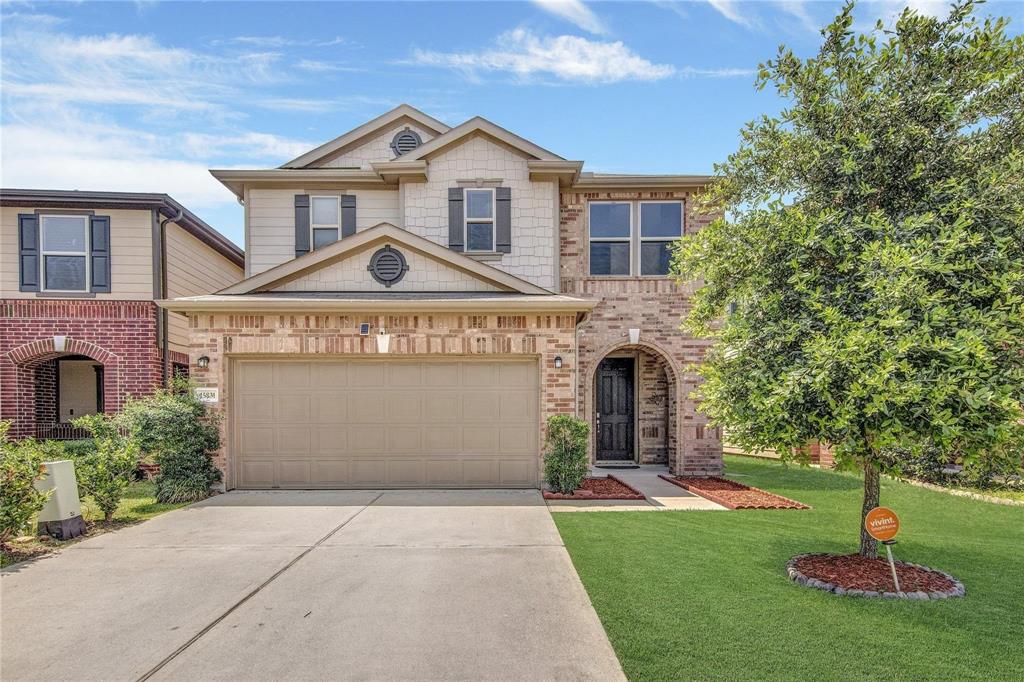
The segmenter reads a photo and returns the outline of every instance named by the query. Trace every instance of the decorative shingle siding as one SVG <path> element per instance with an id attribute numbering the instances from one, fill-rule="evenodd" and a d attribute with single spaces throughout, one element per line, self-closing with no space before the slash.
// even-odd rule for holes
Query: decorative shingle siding
<path id="1" fill-rule="evenodd" d="M 511 188 L 512 251 L 489 264 L 552 291 L 557 285 L 554 274 L 556 258 L 555 247 L 557 220 L 555 182 L 530 182 L 527 158 L 483 136 L 477 136 L 429 158 L 428 181 L 403 184 L 405 211 L 403 227 L 439 244 L 448 246 L 448 189 L 473 180 L 499 181 L 500 185 Z"/>
<path id="2" fill-rule="evenodd" d="M 127 395 L 142 396 L 151 392 L 162 383 L 162 359 L 156 343 L 156 305 L 150 301 L 120 301 L 47 299 L 1 299 L 0 307 L 0 419 L 13 420 L 12 437 L 34 435 L 36 420 L 36 378 L 38 369 L 58 356 L 77 354 L 84 355 L 104 364 L 104 411 L 117 411 Z M 57 352 L 54 336 L 66 336 L 64 352 Z M 42 367 L 43 390 L 48 390 L 47 368 Z M 46 412 L 37 416 L 47 417 L 50 413 Z"/>
<path id="3" fill-rule="evenodd" d="M 371 163 L 389 161 L 397 158 L 390 146 L 397 133 L 408 128 L 418 133 L 423 144 L 433 138 L 433 134 L 417 124 L 409 122 L 404 122 L 389 128 L 384 132 L 349 150 L 318 165 L 322 167 L 371 169 Z"/>
<path id="4" fill-rule="evenodd" d="M 693 214 L 690 192 L 631 192 L 562 192 L 560 200 L 560 281 L 562 293 L 599 301 L 590 318 L 581 328 L 578 336 L 580 372 L 578 378 L 579 413 L 594 425 L 593 384 L 597 366 L 610 352 L 631 348 L 662 358 L 666 371 L 666 385 L 675 392 L 675 398 L 667 401 L 673 407 L 667 416 L 666 450 L 671 468 L 678 474 L 716 475 L 722 472 L 721 430 L 707 426 L 707 418 L 697 410 L 697 402 L 690 396 L 698 388 L 699 376 L 688 368 L 702 360 L 709 341 L 690 337 L 679 329 L 682 318 L 688 311 L 693 285 L 680 285 L 665 277 L 590 277 L 586 217 L 588 200 L 684 199 L 687 208 L 686 231 L 691 233 L 710 223 L 711 217 Z M 652 390 L 640 403 L 641 461 L 661 461 L 660 448 L 655 448 L 653 404 L 658 395 Z M 640 347 L 630 346 L 628 335 L 631 328 L 640 329 Z M 641 376 L 652 371 L 641 363 Z"/>
<path id="5" fill-rule="evenodd" d="M 382 328 L 392 335 L 389 356 L 428 355 L 474 356 L 479 355 L 529 356 L 538 358 L 540 366 L 540 416 L 543 421 L 553 414 L 574 412 L 574 314 L 514 315 L 478 314 L 436 314 L 400 313 L 387 315 L 335 314 L 219 314 L 198 313 L 190 315 L 191 341 L 191 375 L 199 387 L 219 387 L 219 410 L 229 415 L 222 423 L 224 448 L 216 456 L 217 465 L 226 473 L 228 487 L 233 485 L 228 458 L 230 431 L 230 359 L 248 356 L 302 355 L 309 356 L 378 356 L 375 331 Z M 368 323 L 373 331 L 370 336 L 359 336 L 359 325 Z M 205 355 L 211 359 L 207 368 L 199 368 L 196 360 Z M 555 357 L 563 358 L 563 367 L 555 369 Z"/>

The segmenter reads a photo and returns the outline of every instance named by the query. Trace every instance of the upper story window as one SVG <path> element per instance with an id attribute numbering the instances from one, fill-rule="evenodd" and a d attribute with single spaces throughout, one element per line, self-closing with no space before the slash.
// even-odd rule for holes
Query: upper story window
<path id="1" fill-rule="evenodd" d="M 671 258 L 671 243 L 683 234 L 683 201 L 654 201 L 620 202 L 610 201 L 589 203 L 590 274 L 598 276 L 664 276 L 668 274 Z"/>
<path id="2" fill-rule="evenodd" d="M 479 252 L 495 252 L 495 191 L 492 187 L 481 189 L 466 189 L 464 201 L 465 211 L 465 250 Z"/>
<path id="3" fill-rule="evenodd" d="M 310 196 L 311 212 L 310 220 L 312 235 L 311 243 L 314 250 L 334 242 L 339 239 L 341 228 L 341 209 L 339 196 Z"/>
<path id="4" fill-rule="evenodd" d="M 88 280 L 88 216 L 41 215 L 40 220 L 43 289 L 49 291 L 86 291 Z"/>

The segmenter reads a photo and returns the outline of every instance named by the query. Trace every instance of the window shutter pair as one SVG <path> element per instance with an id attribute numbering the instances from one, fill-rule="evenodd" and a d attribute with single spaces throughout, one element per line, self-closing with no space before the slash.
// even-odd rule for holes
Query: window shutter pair
<path id="1" fill-rule="evenodd" d="M 511 253 L 511 187 L 496 187 L 495 192 L 495 247 L 497 252 L 504 253 Z M 449 188 L 449 250 L 461 252 L 465 250 L 464 237 L 465 233 L 464 204 L 464 188 Z"/>
<path id="2" fill-rule="evenodd" d="M 39 216 L 35 214 L 18 214 L 19 234 L 19 291 L 37 292 L 42 290 L 41 279 L 41 243 L 39 225 Z M 89 222 L 89 252 L 91 280 L 89 290 L 95 293 L 111 293 L 111 269 L 110 218 L 106 216 L 91 216 Z"/>
<path id="3" fill-rule="evenodd" d="M 311 251 L 311 214 L 310 195 L 306 194 L 295 195 L 294 203 L 295 211 L 295 256 L 299 257 Z M 341 219 L 340 230 L 340 239 L 354 235 L 356 231 L 356 195 L 341 195 L 340 200 Z"/>

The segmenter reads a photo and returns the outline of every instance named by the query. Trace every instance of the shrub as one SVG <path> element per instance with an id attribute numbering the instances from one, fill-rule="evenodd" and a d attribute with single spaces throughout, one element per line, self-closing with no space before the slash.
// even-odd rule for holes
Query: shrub
<path id="1" fill-rule="evenodd" d="M 545 478 L 550 488 L 556 492 L 570 494 L 580 487 L 589 470 L 589 459 L 587 455 L 587 441 L 589 433 L 589 426 L 584 420 L 568 415 L 554 415 L 548 419 L 547 426 L 546 448 L 544 464 L 545 468 Z"/>
<path id="2" fill-rule="evenodd" d="M 37 491 L 33 484 L 45 475 L 44 456 L 42 450 L 34 440 L 30 439 L 15 443 L 8 441 L 6 435 L 10 426 L 10 421 L 0 422 L 0 545 L 17 536 L 44 506 L 50 493 Z"/>
<path id="3" fill-rule="evenodd" d="M 221 473 L 213 464 L 210 453 L 219 449 L 220 440 L 216 417 L 208 414 L 205 405 L 197 400 L 190 384 L 184 380 L 175 380 L 170 390 L 161 390 L 146 398 L 128 402 L 119 418 L 121 425 L 129 431 L 145 456 L 150 457 L 161 467 L 155 479 L 157 501 L 164 503 L 177 503 L 197 501 L 208 496 L 212 485 L 220 481 Z"/>
<path id="4" fill-rule="evenodd" d="M 75 451 L 75 467 L 80 491 L 83 496 L 91 496 L 103 515 L 106 523 L 110 523 L 133 478 L 139 456 L 138 446 L 132 439 L 122 434 L 118 427 L 117 418 L 99 414 L 82 416 L 74 421 L 75 426 L 88 430 L 93 435 L 94 449 L 79 448 Z"/>

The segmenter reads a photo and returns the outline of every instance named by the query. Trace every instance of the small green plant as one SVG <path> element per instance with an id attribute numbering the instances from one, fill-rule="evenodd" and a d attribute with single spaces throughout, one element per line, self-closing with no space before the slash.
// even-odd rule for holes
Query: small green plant
<path id="1" fill-rule="evenodd" d="M 34 440 L 29 439 L 16 443 L 8 441 L 6 435 L 10 426 L 10 421 L 2 421 L 0 425 L 0 545 L 17 536 L 43 507 L 51 493 L 38 491 L 33 485 L 46 474 L 43 452 Z"/>
<path id="2" fill-rule="evenodd" d="M 78 449 L 75 461 L 76 474 L 81 493 L 91 497 L 104 516 L 104 522 L 110 523 L 132 480 L 139 460 L 139 449 L 134 440 L 122 434 L 118 427 L 117 418 L 99 414 L 82 416 L 72 423 L 92 433 L 95 448 L 90 451 L 85 448 Z"/>
<path id="3" fill-rule="evenodd" d="M 589 470 L 589 460 L 587 454 L 587 443 L 589 432 L 589 426 L 584 420 L 568 415 L 554 415 L 547 420 L 546 450 L 544 463 L 545 469 L 545 478 L 549 486 L 554 492 L 571 494 L 580 487 Z"/>
<path id="4" fill-rule="evenodd" d="M 211 454 L 219 448 L 220 440 L 217 418 L 207 413 L 205 405 L 197 400 L 190 384 L 185 380 L 177 379 L 169 390 L 161 390 L 146 398 L 127 402 L 119 418 L 119 422 L 139 445 L 142 453 L 159 465 L 160 470 L 155 479 L 157 501 L 164 503 L 177 503 L 197 501 L 209 496 L 211 486 L 221 480 L 221 472 L 213 464 Z"/>

